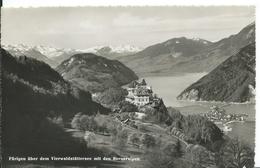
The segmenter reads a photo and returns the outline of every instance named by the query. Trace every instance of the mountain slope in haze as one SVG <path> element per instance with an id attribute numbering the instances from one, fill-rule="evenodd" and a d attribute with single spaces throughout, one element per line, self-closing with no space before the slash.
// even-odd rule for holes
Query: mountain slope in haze
<path id="1" fill-rule="evenodd" d="M 92 100 L 90 93 L 79 89 L 64 80 L 60 74 L 54 70 L 48 65 L 35 59 L 23 56 L 21 57 L 14 57 L 1 48 L 2 78 L 2 105 L 3 109 L 2 118 L 5 121 L 3 125 L 2 132 L 3 155 L 4 159 L 9 156 L 56 156 L 60 156 L 65 155 L 69 156 L 80 155 L 84 152 L 81 144 L 80 144 L 63 130 L 60 126 L 65 124 L 70 121 L 75 114 L 79 112 L 90 115 L 98 112 L 107 113 L 110 111 Z"/>
<path id="2" fill-rule="evenodd" d="M 253 23 L 244 28 L 238 33 L 214 43 L 209 42 L 205 40 L 198 39 L 176 38 L 167 41 L 162 43 L 156 44 L 145 49 L 133 55 L 123 57 L 119 60 L 132 69 L 139 75 L 143 76 L 150 75 L 159 75 L 176 73 L 181 72 L 209 72 L 226 59 L 232 55 L 239 51 L 239 49 L 255 41 L 255 24 Z"/>
<path id="3" fill-rule="evenodd" d="M 255 79 L 255 43 L 253 43 L 243 48 L 236 54 L 227 59 L 208 74 L 190 86 L 181 93 L 177 98 L 182 100 L 211 101 L 239 102 L 251 101 L 249 100 L 254 97 Z"/>
<path id="4" fill-rule="evenodd" d="M 211 45 L 211 42 L 201 39 L 188 39 L 184 37 L 179 37 L 181 38 L 174 38 L 169 40 L 162 43 L 156 44 L 146 48 L 143 50 L 133 55 L 128 56 L 119 58 L 120 62 L 121 61 L 132 69 L 133 69 L 139 74 L 143 75 L 147 73 L 161 73 L 162 70 L 168 69 L 175 63 L 181 60 L 186 59 L 198 53 L 210 45 Z"/>
<path id="5" fill-rule="evenodd" d="M 41 52 L 39 51 L 37 47 L 31 47 L 26 45 L 21 44 L 17 45 L 3 45 L 2 48 L 3 48 L 8 51 L 8 52 L 14 56 L 18 56 L 17 57 L 21 56 L 25 56 L 37 59 L 38 60 L 42 61 L 48 64 L 52 67 L 56 67 L 58 64 L 59 63 L 54 60 L 53 60 Z"/>
<path id="6" fill-rule="evenodd" d="M 82 50 L 83 52 L 88 53 L 90 52 L 95 54 L 101 56 L 105 57 L 109 59 L 119 59 L 121 57 L 129 55 L 134 54 L 142 50 L 140 47 L 138 47 L 130 45 L 121 45 L 117 46 L 104 46 L 94 47 L 84 50 Z"/>
<path id="7" fill-rule="evenodd" d="M 219 41 L 214 43 L 207 48 L 201 52 L 195 55 L 189 59 L 182 61 L 179 63 L 172 66 L 169 70 L 170 71 L 191 72 L 209 72 L 215 68 L 221 63 L 231 56 L 235 54 L 242 48 L 250 44 L 255 42 L 255 23 L 252 23 L 244 28 L 238 33 L 234 35 L 232 35 Z"/>
<path id="8" fill-rule="evenodd" d="M 110 60 L 100 56 L 90 53 L 85 53 L 83 54 L 77 54 L 64 61 L 56 68 L 59 73 L 67 80 L 73 83 L 82 89 L 89 91 L 93 93 L 100 92 L 112 87 L 118 87 L 128 83 L 134 80 L 138 79 L 135 73 L 130 69 L 120 62 L 116 60 Z"/>

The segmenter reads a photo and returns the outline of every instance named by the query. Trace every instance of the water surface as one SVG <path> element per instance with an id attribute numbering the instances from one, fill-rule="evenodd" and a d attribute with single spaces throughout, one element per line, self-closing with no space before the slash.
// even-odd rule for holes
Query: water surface
<path id="1" fill-rule="evenodd" d="M 228 133 L 229 136 L 234 138 L 237 137 L 242 140 L 249 144 L 253 147 L 254 146 L 255 130 L 255 103 L 247 104 L 248 103 L 240 104 L 229 103 L 213 102 L 202 102 L 180 101 L 175 98 L 186 88 L 198 80 L 207 73 L 191 73 L 189 74 L 173 76 L 159 76 L 145 77 L 146 81 L 147 81 L 148 85 L 151 85 L 153 90 L 159 97 L 163 98 L 165 105 L 174 107 L 180 110 L 182 114 L 186 115 L 193 114 L 202 114 L 208 112 L 211 105 L 217 105 L 225 109 L 227 113 L 238 114 L 244 114 L 244 113 L 248 114 L 247 122 L 242 123 L 233 123 L 229 125 L 232 127 L 232 131 Z"/>

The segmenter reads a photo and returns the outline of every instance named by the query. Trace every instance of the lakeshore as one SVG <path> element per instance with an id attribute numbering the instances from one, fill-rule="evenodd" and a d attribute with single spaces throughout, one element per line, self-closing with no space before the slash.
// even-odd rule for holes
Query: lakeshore
<path id="1" fill-rule="evenodd" d="M 255 134 L 252 134 L 252 132 L 255 132 L 255 102 L 235 103 L 217 102 L 195 101 L 191 101 L 177 100 L 176 98 L 181 91 L 195 81 L 199 80 L 205 73 L 193 73 L 189 74 L 185 74 L 184 76 L 159 76 L 157 77 L 153 76 L 145 77 L 145 80 L 151 85 L 153 89 L 158 95 L 158 96 L 162 97 L 164 102 L 166 106 L 170 106 L 175 108 L 179 110 L 184 116 L 196 114 L 204 115 L 209 111 L 211 106 L 219 106 L 224 108 L 227 114 L 233 114 L 240 115 L 244 114 L 249 115 L 246 117 L 246 121 L 242 122 L 237 120 L 226 121 L 232 130 L 227 132 L 227 136 L 228 135 L 235 138 L 238 137 L 244 141 L 249 143 L 253 147 L 255 143 Z M 222 129 L 223 124 L 215 124 Z"/>

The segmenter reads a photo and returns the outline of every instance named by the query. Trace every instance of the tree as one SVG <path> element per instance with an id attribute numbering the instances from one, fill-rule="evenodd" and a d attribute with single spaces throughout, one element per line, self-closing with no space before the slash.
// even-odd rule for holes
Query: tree
<path id="1" fill-rule="evenodd" d="M 180 141 L 178 140 L 175 144 L 171 143 L 170 144 L 166 144 L 163 150 L 167 156 L 168 155 L 170 157 L 175 158 L 179 158 L 184 155 L 183 154 L 184 152 L 182 151 Z"/>
<path id="2" fill-rule="evenodd" d="M 123 112 L 125 113 L 120 113 L 119 116 L 121 121 L 126 121 L 124 120 L 130 119 L 129 113 Z"/>
<path id="3" fill-rule="evenodd" d="M 181 157 L 183 154 L 183 152 L 181 148 L 182 148 L 180 140 L 178 139 L 176 143 L 175 148 L 176 153 L 175 157 Z"/>
<path id="4" fill-rule="evenodd" d="M 94 116 L 89 116 L 88 123 L 88 127 L 86 128 L 90 131 L 97 131 L 98 127 L 98 126 L 95 120 L 94 121 Z"/>
<path id="5" fill-rule="evenodd" d="M 52 119 L 53 122 L 61 127 L 64 127 L 64 124 L 62 116 L 57 116 L 59 117 L 54 117 L 56 118 Z"/>
<path id="6" fill-rule="evenodd" d="M 212 153 L 210 152 L 204 147 L 200 145 L 191 145 L 187 150 L 184 157 L 185 159 L 186 160 L 191 164 L 193 168 L 206 168 L 211 166 L 214 165 L 214 160 L 212 156 Z"/>
<path id="7" fill-rule="evenodd" d="M 252 149 L 248 146 L 237 139 L 231 139 L 222 149 L 223 155 L 222 159 L 226 168 L 243 168 L 244 166 L 247 168 L 253 168 L 254 166 L 254 153 Z"/>
<path id="8" fill-rule="evenodd" d="M 212 148 L 216 141 L 219 141 L 223 139 L 223 134 L 221 130 L 212 122 L 210 121 L 206 118 L 202 116 L 196 115 L 191 115 L 184 118 L 184 121 L 182 125 L 183 128 L 183 132 L 186 136 L 187 137 L 189 142 L 192 143 L 196 144 L 196 143 L 204 146 L 208 148 L 208 149 L 212 149 Z"/>
<path id="9" fill-rule="evenodd" d="M 81 128 L 80 125 L 81 125 L 80 122 L 80 118 L 82 115 L 81 111 L 80 113 L 77 113 L 73 118 L 71 122 L 71 127 L 75 129 L 80 129 Z"/>
<path id="10" fill-rule="evenodd" d="M 134 133 L 130 135 L 129 140 L 132 144 L 136 144 L 140 143 L 140 138 L 139 137 L 140 135 L 136 133 Z"/>
<path id="11" fill-rule="evenodd" d="M 138 111 L 138 107 L 135 105 L 129 102 L 125 101 L 121 101 L 119 104 L 120 111 L 123 112 L 134 112 Z"/>
<path id="12" fill-rule="evenodd" d="M 154 137 L 150 135 L 145 133 L 145 134 L 142 135 L 141 139 L 141 143 L 147 148 L 154 147 L 156 145 L 156 141 Z"/>
<path id="13" fill-rule="evenodd" d="M 101 93 L 97 94 L 97 96 L 95 98 L 96 100 L 102 104 L 103 104 L 110 107 L 117 107 L 118 104 L 125 99 L 125 97 L 127 94 L 128 93 L 127 90 L 119 87 L 117 88 L 110 88 Z"/>
<path id="14" fill-rule="evenodd" d="M 127 142 L 128 137 L 128 133 L 126 129 L 121 129 L 123 130 L 118 131 L 117 136 L 117 141 L 116 139 L 117 146 L 121 152 L 123 150 Z"/>
<path id="15" fill-rule="evenodd" d="M 171 168 L 175 167 L 174 164 L 174 162 L 175 160 L 166 155 L 159 147 L 156 147 L 146 151 L 144 155 L 145 159 L 144 159 L 145 161 L 144 168 Z"/>
<path id="16" fill-rule="evenodd" d="M 72 128 L 81 130 L 86 131 L 96 131 L 98 127 L 96 121 L 94 120 L 94 116 L 89 116 L 81 113 L 77 113 L 72 120 L 71 124 Z"/>

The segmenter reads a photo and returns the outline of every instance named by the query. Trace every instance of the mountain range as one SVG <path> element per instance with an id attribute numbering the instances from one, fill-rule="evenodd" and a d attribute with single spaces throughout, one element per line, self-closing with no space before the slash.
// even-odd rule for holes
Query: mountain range
<path id="1" fill-rule="evenodd" d="M 65 79 L 73 83 L 83 90 L 89 91 L 92 93 L 101 92 L 109 88 L 119 87 L 128 83 L 134 80 L 138 79 L 137 75 L 130 69 L 120 62 L 116 60 L 112 60 L 90 53 L 84 53 L 82 54 L 77 54 L 62 62 L 56 69 Z"/>
<path id="2" fill-rule="evenodd" d="M 8 51 L 11 55 L 18 57 L 21 56 L 25 56 L 37 59 L 37 60 L 42 61 L 48 64 L 52 67 L 54 67 L 58 65 L 58 62 L 50 58 L 36 46 L 33 47 L 22 44 L 18 44 L 20 45 L 2 45 L 1 47 Z"/>
<path id="3" fill-rule="evenodd" d="M 97 46 L 85 49 L 80 49 L 62 48 L 58 48 L 47 46 L 39 45 L 35 46 L 31 46 L 22 44 L 19 44 L 15 45 L 2 45 L 2 48 L 6 49 L 9 52 L 14 56 L 26 56 L 31 57 L 44 62 L 48 64 L 52 67 L 54 68 L 58 65 L 63 61 L 70 58 L 72 56 L 79 53 L 93 53 L 97 55 L 103 56 L 110 59 L 116 59 L 122 56 L 133 54 L 141 50 L 142 48 L 130 45 L 108 46 Z"/>
<path id="4" fill-rule="evenodd" d="M 255 54 L 255 43 L 252 43 L 241 49 L 238 53 L 233 55 L 226 60 L 209 73 L 183 91 L 177 98 L 183 100 L 208 101 L 213 101 L 236 102 L 244 102 L 254 100 L 255 92 L 255 63 L 256 59 Z"/>
<path id="5" fill-rule="evenodd" d="M 150 46 L 141 51 L 129 56 L 121 57 L 119 59 L 120 61 L 132 69 L 140 76 L 162 75 L 183 72 L 208 72 L 212 70 L 222 62 L 232 55 L 239 51 L 239 49 L 255 41 L 255 23 L 252 23 L 244 28 L 238 33 L 223 39 L 216 42 L 211 42 L 201 39 L 189 39 L 184 37 L 176 38 L 171 39 L 161 43 Z"/>
<path id="6" fill-rule="evenodd" d="M 190 39 L 185 37 L 173 38 L 161 43 L 155 44 L 147 47 L 143 49 L 139 47 L 129 45 L 111 46 L 97 46 L 85 49 L 66 49 L 43 46 L 29 46 L 21 44 L 19 45 L 3 45 L 2 47 L 9 51 L 12 55 L 19 56 L 24 55 L 38 59 L 47 63 L 52 67 L 56 67 L 63 61 L 78 53 L 91 53 L 111 59 L 115 59 L 120 61 L 133 70 L 140 76 L 162 75 L 169 74 L 191 72 L 209 72 L 229 57 L 239 51 L 239 49 L 255 41 L 255 23 L 251 23 L 236 34 L 230 36 L 222 39 L 216 42 L 211 42 L 203 39 L 195 38 Z"/>
<path id="7" fill-rule="evenodd" d="M 166 75 L 171 75 L 177 73 L 211 72 L 213 70 L 215 73 L 215 68 L 222 65 L 222 63 L 230 57 L 234 57 L 244 47 L 255 42 L 255 22 L 244 28 L 236 34 L 230 36 L 215 42 L 211 42 L 203 39 L 195 38 L 190 39 L 185 37 L 175 38 L 170 39 L 164 42 L 152 45 L 142 50 L 141 48 L 128 45 L 116 46 L 98 46 L 82 50 L 70 49 L 61 49 L 43 46 L 37 46 L 31 47 L 24 45 L 18 45 L 14 46 L 10 45 L 4 46 L 10 53 L 16 56 L 24 55 L 35 58 L 47 63 L 53 67 L 61 74 L 63 78 L 71 82 L 81 89 L 93 93 L 102 92 L 111 87 L 119 87 L 132 81 L 137 79 L 137 76 Z M 216 95 L 210 98 L 206 96 L 198 96 L 193 98 L 197 100 L 235 101 L 241 102 L 248 100 L 248 95 L 240 99 L 236 96 L 227 97 L 220 94 L 221 96 Z M 187 97 L 185 94 L 191 90 L 187 89 L 177 98 L 182 99 L 192 99 L 189 92 Z M 221 82 L 216 82 L 216 84 L 210 83 L 213 87 L 220 87 L 218 84 L 222 86 Z M 248 88 L 250 84 L 254 90 L 254 85 L 251 81 L 245 84 Z M 219 75 L 226 76 L 225 71 L 220 71 Z M 203 82 L 203 88 L 211 88 L 205 85 L 209 82 Z M 233 88 L 229 94 L 232 95 L 232 90 L 235 92 Z M 244 83 L 241 83 L 241 87 L 244 87 Z M 234 74 L 239 72 L 232 71 Z M 229 86 L 230 82 L 225 84 Z M 232 67 L 230 69 L 236 69 Z M 198 93 L 203 95 L 203 93 Z"/>

